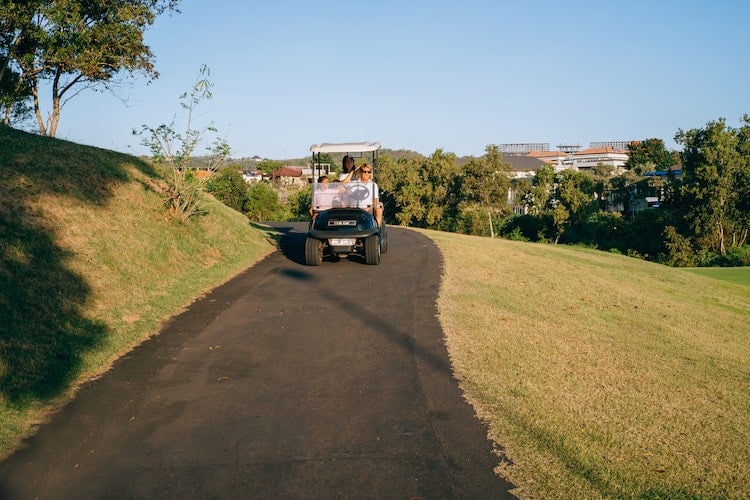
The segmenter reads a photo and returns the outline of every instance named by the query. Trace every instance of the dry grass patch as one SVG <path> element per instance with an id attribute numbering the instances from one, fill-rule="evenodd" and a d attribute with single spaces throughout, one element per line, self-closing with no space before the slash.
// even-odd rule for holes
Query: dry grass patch
<path id="1" fill-rule="evenodd" d="M 502 465 L 501 472 L 517 485 L 521 496 L 561 497 L 689 496 L 747 498 L 750 488 L 750 288 L 707 279 L 685 271 L 591 250 L 489 239 L 427 231 L 440 247 L 445 259 L 444 280 L 439 301 L 440 315 L 454 367 L 467 395 L 483 418 L 489 420 L 492 439 L 503 446 L 512 465 Z"/>

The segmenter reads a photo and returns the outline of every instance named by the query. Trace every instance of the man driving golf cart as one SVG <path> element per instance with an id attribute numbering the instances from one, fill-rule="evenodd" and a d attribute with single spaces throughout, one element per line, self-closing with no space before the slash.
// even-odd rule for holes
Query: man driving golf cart
<path id="1" fill-rule="evenodd" d="M 321 164 L 321 154 L 345 154 L 345 158 L 364 158 L 365 162 L 353 168 L 344 166 L 349 180 L 342 182 L 314 182 L 312 193 L 311 219 L 305 246 L 305 260 L 307 265 L 319 265 L 325 256 L 340 258 L 352 255 L 364 257 L 366 264 L 376 265 L 380 263 L 381 254 L 387 252 L 386 227 L 382 219 L 382 206 L 379 200 L 379 189 L 373 178 L 380 146 L 379 142 L 363 142 L 338 144 L 324 143 L 310 147 L 313 154 L 313 169 Z"/>

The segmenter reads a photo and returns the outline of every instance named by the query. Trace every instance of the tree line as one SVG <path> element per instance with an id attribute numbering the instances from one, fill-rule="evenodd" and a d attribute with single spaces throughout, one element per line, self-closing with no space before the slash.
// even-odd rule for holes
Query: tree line
<path id="1" fill-rule="evenodd" d="M 551 165 L 544 165 L 532 179 L 512 179 L 510 166 L 495 145 L 487 146 L 484 156 L 463 158 L 439 149 L 427 157 L 417 154 L 402 155 L 382 154 L 379 160 L 377 174 L 387 223 L 476 235 L 558 244 L 579 244 L 675 266 L 727 266 L 750 265 L 748 234 L 750 227 L 750 116 L 744 115 L 738 128 L 729 126 L 723 118 L 708 122 L 704 128 L 677 131 L 675 140 L 682 148 L 681 152 L 667 150 L 662 139 L 650 139 L 628 145 L 629 158 L 622 173 L 617 176 L 612 167 L 600 164 L 589 171 L 557 170 Z M 252 200 L 233 205 L 258 221 L 270 216 L 307 221 L 310 196 L 309 187 L 284 195 L 283 201 L 271 186 L 254 186 L 248 190 L 237 173 L 222 172 L 209 182 L 209 189 L 215 193 L 236 174 L 237 199 L 244 198 L 243 192 L 253 192 Z M 658 208 L 634 209 L 633 202 L 650 194 L 659 200 Z M 648 175 L 657 170 L 663 175 Z"/>
<path id="2" fill-rule="evenodd" d="M 744 115 L 739 127 L 728 126 L 724 118 L 708 122 L 704 128 L 677 131 L 675 139 L 683 151 L 668 151 L 661 139 L 650 139 L 629 145 L 629 157 L 624 174 L 615 175 L 611 166 L 599 165 L 589 171 L 566 170 L 558 171 L 551 165 L 543 166 L 532 179 L 510 179 L 510 165 L 504 162 L 496 146 L 488 146 L 484 156 L 471 159 L 460 167 L 455 155 L 438 150 L 428 158 L 394 160 L 386 155 L 380 162 L 378 179 L 388 218 L 391 223 L 462 233 L 540 242 L 580 244 L 676 266 L 750 265 L 750 247 L 747 242 L 750 225 L 750 117 Z M 644 194 L 658 195 L 659 207 L 635 211 L 629 204 Z M 655 171 L 663 172 L 660 176 L 647 175 Z"/>

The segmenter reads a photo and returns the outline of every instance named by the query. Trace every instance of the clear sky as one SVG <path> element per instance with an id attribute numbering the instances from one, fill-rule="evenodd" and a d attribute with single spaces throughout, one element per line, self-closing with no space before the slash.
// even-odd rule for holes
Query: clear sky
<path id="1" fill-rule="evenodd" d="M 182 0 L 181 13 L 158 18 L 145 37 L 155 56 L 160 78 L 147 86 L 142 77 L 119 89 L 120 99 L 106 92 L 81 94 L 64 107 L 57 137 L 129 153 L 147 153 L 130 131 L 143 125 L 169 123 L 180 108 L 178 97 L 192 86 L 202 63 L 210 67 L 214 98 L 200 108 L 200 124 L 213 124 L 232 146 L 234 158 L 254 156 L 276 159 L 307 157 L 311 143 L 379 140 L 386 149 L 412 149 L 428 156 L 437 149 L 458 154 L 480 156 L 487 145 L 513 142 L 572 143 L 586 147 L 593 141 L 662 138 L 670 149 L 677 130 L 703 127 L 708 121 L 724 117 L 730 126 L 739 126 L 739 118 L 750 111 L 750 1 L 744 0 L 515 0 L 272 0 Z"/>

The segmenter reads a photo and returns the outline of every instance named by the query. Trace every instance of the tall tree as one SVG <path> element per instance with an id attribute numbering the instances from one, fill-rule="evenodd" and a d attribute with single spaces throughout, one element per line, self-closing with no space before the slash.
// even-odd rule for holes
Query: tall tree
<path id="1" fill-rule="evenodd" d="M 0 70 L 17 69 L 21 79 L 30 86 L 39 133 L 55 137 L 62 109 L 66 102 L 86 89 L 111 86 L 123 74 L 143 73 L 150 79 L 158 77 L 153 62 L 154 57 L 143 38 L 144 32 L 154 21 L 157 16 L 167 11 L 176 11 L 178 0 L 4 0 L 0 12 L 4 16 L 0 56 L 4 57 Z M 41 82 L 49 82 L 51 108 L 45 115 L 40 94 Z"/>
<path id="2" fill-rule="evenodd" d="M 750 223 L 750 214 L 747 209 L 750 196 L 750 116 L 746 115 L 742 118 L 743 126 L 737 129 L 728 127 L 723 118 L 708 122 L 703 129 L 679 130 L 675 137 L 676 142 L 684 146 L 681 156 L 683 165 L 683 183 L 681 192 L 684 214 L 692 228 L 701 246 L 708 246 L 722 255 L 726 255 L 727 247 L 741 247 L 747 240 Z"/>
<path id="3" fill-rule="evenodd" d="M 493 239 L 495 235 L 493 220 L 493 214 L 501 212 L 509 213 L 508 192 L 510 185 L 510 165 L 504 161 L 498 147 L 490 144 L 486 149 L 486 155 L 478 159 L 474 158 L 467 163 L 461 177 L 461 199 L 463 204 L 468 206 L 477 205 L 486 213 L 490 235 Z"/>
<path id="4" fill-rule="evenodd" d="M 404 158 L 394 160 L 387 155 L 381 157 L 379 163 L 378 181 L 381 191 L 385 191 L 384 200 L 387 217 L 391 212 L 391 206 L 398 224 L 445 230 L 452 230 L 455 222 L 457 201 L 456 192 L 456 185 L 459 171 L 455 154 L 442 152 L 439 148 L 430 157 Z"/>
<path id="5" fill-rule="evenodd" d="M 532 186 L 530 191 L 526 197 L 526 201 L 529 215 L 540 215 L 544 213 L 553 197 L 555 186 L 555 173 L 553 165 L 544 164 L 537 172 L 532 181 Z"/>
<path id="6" fill-rule="evenodd" d="M 565 170 L 557 175 L 557 197 L 561 204 L 569 210 L 571 215 L 575 217 L 577 221 L 581 221 L 597 209 L 597 205 L 594 194 L 596 185 L 593 177 L 590 173 L 572 170 Z"/>
<path id="7" fill-rule="evenodd" d="M 668 170 L 678 162 L 679 158 L 677 153 L 666 149 L 663 139 L 651 138 L 643 141 L 633 142 L 628 145 L 628 159 L 624 167 L 631 170 L 639 175 L 657 170 Z"/>
<path id="8" fill-rule="evenodd" d="M 3 1 L 0 5 L 0 105 L 3 111 L 3 123 L 9 124 L 13 115 L 18 113 L 22 116 L 28 113 L 26 103 L 31 95 L 31 89 L 28 83 L 22 79 L 20 69 L 16 61 L 18 55 L 28 44 L 22 35 L 31 27 L 33 13 L 40 2 L 29 0 L 25 2 L 9 2 Z"/>

